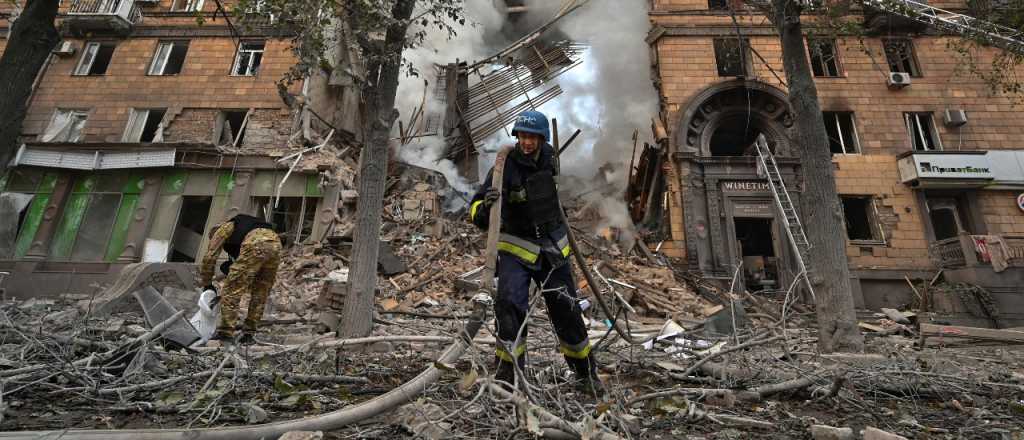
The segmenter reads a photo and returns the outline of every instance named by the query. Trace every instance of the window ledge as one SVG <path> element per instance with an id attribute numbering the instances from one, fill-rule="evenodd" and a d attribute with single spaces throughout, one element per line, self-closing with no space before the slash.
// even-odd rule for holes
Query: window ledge
<path id="1" fill-rule="evenodd" d="M 880 240 L 848 240 L 848 244 L 851 246 L 885 246 L 888 244 L 884 241 Z"/>

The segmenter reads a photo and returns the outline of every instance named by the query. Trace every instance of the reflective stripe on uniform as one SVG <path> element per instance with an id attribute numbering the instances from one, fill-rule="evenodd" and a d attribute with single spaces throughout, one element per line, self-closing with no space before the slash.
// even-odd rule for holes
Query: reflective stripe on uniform
<path id="1" fill-rule="evenodd" d="M 571 248 L 569 240 L 568 235 L 564 236 L 556 243 L 561 252 L 563 257 L 568 257 L 571 252 Z"/>
<path id="2" fill-rule="evenodd" d="M 499 237 L 499 242 L 497 246 L 498 250 L 509 253 L 517 257 L 530 264 L 537 262 L 541 248 L 536 244 L 531 242 L 509 234 L 502 233 Z"/>
<path id="3" fill-rule="evenodd" d="M 560 350 L 562 354 L 568 357 L 579 359 L 583 359 L 587 358 L 592 348 L 589 339 L 585 339 L 581 342 L 576 344 L 570 344 L 560 341 Z"/>
<path id="4" fill-rule="evenodd" d="M 476 215 L 479 207 L 484 201 L 483 200 L 479 200 L 477 201 L 472 203 L 470 209 L 470 219 L 471 221 L 475 220 Z"/>
<path id="5" fill-rule="evenodd" d="M 510 341 L 501 341 L 499 340 L 496 346 L 496 356 L 502 360 L 508 362 L 514 362 L 514 357 L 520 357 L 526 352 L 526 344 L 524 342 L 512 349 L 512 354 L 505 350 L 504 346 L 509 346 L 514 343 Z"/>

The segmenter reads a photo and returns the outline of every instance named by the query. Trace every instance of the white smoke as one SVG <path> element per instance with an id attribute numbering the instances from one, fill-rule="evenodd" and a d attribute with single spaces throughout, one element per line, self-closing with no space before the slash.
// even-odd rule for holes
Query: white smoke
<path id="1" fill-rule="evenodd" d="M 498 5 L 502 0 L 464 0 L 465 21 L 463 25 L 454 24 L 456 36 L 451 38 L 448 33 L 435 26 L 420 28 L 415 25 L 410 31 L 426 30 L 426 38 L 421 46 L 404 52 L 403 57 L 417 71 L 419 76 L 403 76 L 399 83 L 396 106 L 404 123 L 408 123 L 413 112 L 423 104 L 425 115 L 444 113 L 445 108 L 434 96 L 436 76 L 435 66 L 464 61 L 470 62 L 487 57 L 497 49 L 488 46 L 487 39 L 498 33 L 505 19 L 504 13 Z M 472 185 L 459 175 L 455 164 L 442 157 L 445 151 L 445 142 L 442 136 L 421 132 L 422 136 L 414 138 L 406 146 L 397 146 L 397 156 L 402 162 L 441 172 L 454 189 L 465 195 L 472 192 Z M 406 129 L 413 135 L 420 134 L 418 128 L 423 125 L 424 117 L 415 127 Z M 394 136 L 398 137 L 398 126 L 396 122 Z M 439 120 L 437 130 L 441 129 Z"/>
<path id="2" fill-rule="evenodd" d="M 633 226 L 621 196 L 626 186 L 635 128 L 640 130 L 639 146 L 650 139 L 651 119 L 657 115 L 658 99 L 650 78 L 649 47 L 644 40 L 650 27 L 647 0 L 591 0 L 586 5 L 560 20 L 554 29 L 573 41 L 587 45 L 582 64 L 561 75 L 557 80 L 564 94 L 538 108 L 550 118 L 558 118 L 560 140 L 564 143 L 577 128 L 583 131 L 561 159 L 562 172 L 589 181 L 603 165 L 612 164 L 602 175 L 618 191 L 613 195 L 596 193 L 585 198 L 594 200 L 604 221 L 600 227 L 613 226 L 631 235 Z M 429 80 L 426 99 L 428 108 L 439 105 L 433 98 L 434 65 L 483 59 L 505 47 L 500 33 L 506 18 L 503 0 L 465 0 L 467 25 L 459 28 L 457 37 L 449 40 L 446 33 L 431 29 L 425 46 L 405 52 L 405 57 L 420 71 L 421 77 L 404 78 L 399 87 L 398 106 L 405 119 L 422 102 L 425 78 Z M 437 161 L 445 149 L 441 138 L 420 138 L 399 150 L 399 158 L 410 163 L 441 171 L 457 189 L 465 185 L 449 160 Z M 547 0 L 527 0 L 528 12 L 523 28 L 533 29 L 551 19 L 563 3 Z M 498 147 L 513 142 L 504 129 L 479 143 L 481 175 L 487 172 Z M 579 194 L 586 188 L 566 188 Z"/>
<path id="3" fill-rule="evenodd" d="M 558 79 L 564 94 L 540 109 L 550 117 L 559 118 L 559 139 L 565 142 L 576 128 L 583 131 L 561 159 L 563 173 L 588 179 L 596 174 L 599 167 L 610 163 L 614 167 L 602 176 L 617 189 L 614 196 L 593 200 L 597 194 L 584 198 L 596 202 L 603 221 L 599 228 L 610 226 L 623 230 L 624 246 L 631 246 L 633 225 L 622 197 L 626 187 L 633 146 L 633 131 L 639 129 L 638 150 L 652 138 L 650 131 L 652 118 L 657 117 L 658 97 L 651 81 L 651 64 L 649 47 L 644 39 L 650 29 L 647 0 L 592 0 L 584 6 L 558 22 L 556 27 L 570 39 L 588 46 L 583 63 Z M 533 23 L 540 23 L 550 18 L 560 5 L 544 0 L 527 0 Z M 576 192 L 587 190 L 579 187 Z"/>

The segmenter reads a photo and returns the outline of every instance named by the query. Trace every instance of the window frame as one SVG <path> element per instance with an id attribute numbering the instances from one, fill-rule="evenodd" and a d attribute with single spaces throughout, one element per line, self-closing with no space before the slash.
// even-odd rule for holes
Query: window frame
<path id="1" fill-rule="evenodd" d="M 916 50 L 913 39 L 908 37 L 895 37 L 893 38 L 884 38 L 881 40 L 887 64 L 891 72 L 898 72 L 907 73 L 910 77 L 915 78 L 923 77 L 923 71 L 916 55 Z M 899 60 L 901 64 L 907 62 L 907 66 L 899 66 L 899 69 L 893 69 L 894 63 L 892 58 L 893 52 L 889 51 L 890 43 L 900 42 L 905 44 L 909 53 L 903 59 Z M 909 67 L 909 69 L 905 69 L 902 67 Z"/>
<path id="2" fill-rule="evenodd" d="M 205 4 L 205 0 L 173 0 L 169 10 L 172 12 L 197 12 L 202 11 Z M 180 7 L 182 2 L 184 3 L 184 7 Z"/>
<path id="3" fill-rule="evenodd" d="M 742 38 L 739 42 L 739 56 L 740 60 L 737 63 L 741 65 L 743 72 L 741 75 L 735 75 L 723 74 L 723 70 L 721 61 L 719 57 L 719 44 L 732 43 L 736 43 L 738 38 L 730 37 L 725 38 L 713 38 L 713 50 L 716 67 L 716 72 L 719 77 L 731 78 L 748 77 L 752 76 L 753 69 L 751 57 L 750 42 L 748 38 Z"/>
<path id="4" fill-rule="evenodd" d="M 814 38 L 808 37 L 806 42 L 809 60 L 812 70 L 812 75 L 816 78 L 841 78 L 845 76 L 843 65 L 840 58 L 838 45 L 838 41 L 833 38 Z M 827 67 L 827 61 L 824 56 L 823 52 L 819 51 L 821 67 L 822 74 L 820 75 L 815 72 L 816 61 L 815 60 L 815 47 L 820 47 L 820 42 L 827 42 L 831 48 L 831 59 L 835 68 L 835 74 L 829 74 Z"/>
<path id="5" fill-rule="evenodd" d="M 934 117 L 933 112 L 903 112 L 904 120 L 910 142 L 910 149 L 913 151 L 943 151 L 942 143 Z M 915 139 L 922 140 L 918 136 L 924 137 L 925 133 L 920 122 L 922 117 L 927 117 L 926 121 L 929 127 L 930 140 L 934 143 L 933 148 L 924 148 L 920 149 L 916 148 Z M 917 122 L 916 128 L 911 122 L 911 117 Z"/>
<path id="6" fill-rule="evenodd" d="M 90 73 L 95 63 L 97 54 L 102 47 L 107 46 L 112 47 L 111 51 L 116 50 L 117 43 L 106 41 L 88 41 L 83 48 L 82 53 L 76 65 L 71 74 L 73 76 L 104 76 L 106 75 L 113 57 L 113 53 L 111 53 L 111 61 L 108 61 L 107 66 L 103 73 L 96 74 Z M 90 49 L 95 48 L 92 52 L 90 57 Z M 86 63 L 87 56 L 89 56 L 88 63 Z"/>
<path id="7" fill-rule="evenodd" d="M 260 69 L 263 64 L 263 60 L 266 50 L 266 40 L 252 40 L 244 41 L 239 42 L 234 61 L 233 60 L 230 76 L 243 77 L 251 76 L 252 77 L 258 77 Z M 246 68 L 246 73 L 238 73 L 244 53 L 250 54 L 248 61 L 248 65 Z M 263 46 L 259 50 L 249 49 L 245 49 L 245 44 L 259 43 Z M 256 66 L 255 72 L 252 72 L 253 60 L 257 58 L 250 55 L 259 53 L 259 61 Z"/>
<path id="8" fill-rule="evenodd" d="M 854 194 L 840 194 L 840 203 L 843 210 L 844 232 L 846 236 L 848 243 L 852 245 L 887 245 L 887 238 L 879 220 L 879 213 L 875 201 L 876 197 L 872 195 Z M 872 238 L 867 239 L 859 238 L 851 238 L 849 235 L 849 220 L 847 214 L 846 200 L 850 199 L 863 200 L 866 204 L 865 211 L 867 224 Z"/>
<path id="9" fill-rule="evenodd" d="M 184 68 L 190 44 L 190 40 L 159 40 L 146 73 L 147 76 L 173 76 L 180 75 Z M 182 60 L 182 65 L 177 73 L 166 73 L 167 63 L 176 46 L 183 45 L 185 48 L 185 59 Z M 167 47 L 167 51 L 163 54 L 159 73 L 154 72 L 161 53 L 161 48 Z"/>
<path id="10" fill-rule="evenodd" d="M 301 199 L 295 223 L 287 230 L 277 231 L 287 246 L 292 247 L 302 243 L 312 237 L 317 212 L 316 208 L 323 196 L 301 195 L 303 196 L 282 196 L 278 199 Z M 258 217 L 267 218 L 267 209 L 269 208 L 269 217 L 273 222 L 276 213 L 288 215 L 288 211 L 277 211 L 273 204 L 275 200 L 275 196 L 251 196 L 250 201 L 254 215 Z M 307 222 L 311 225 L 307 234 L 303 235 L 304 226 Z"/>
<path id="11" fill-rule="evenodd" d="M 162 142 L 163 120 L 166 115 L 167 108 L 131 108 L 126 126 L 122 136 L 122 142 L 131 143 L 155 143 Z M 141 139 L 144 133 L 146 125 L 148 125 L 150 116 L 152 111 L 161 111 L 160 121 L 152 140 L 143 142 Z M 137 129 L 139 136 L 134 135 L 135 128 L 139 123 L 139 115 L 145 113 L 145 118 Z"/>
<path id="12" fill-rule="evenodd" d="M 834 120 L 837 132 L 839 133 L 839 142 L 842 149 L 841 153 L 834 152 L 831 148 L 831 136 L 829 136 L 830 140 L 830 150 L 831 154 L 853 155 L 862 154 L 862 149 L 857 128 L 855 112 L 851 111 L 822 111 L 823 119 L 826 126 L 826 133 L 828 133 L 828 128 L 830 121 L 826 118 L 830 115 L 834 115 Z M 854 152 L 849 152 L 843 134 L 842 125 L 839 116 L 844 115 L 849 118 L 850 132 L 850 137 L 852 138 Z"/>
<path id="13" fill-rule="evenodd" d="M 76 143 L 81 142 L 84 135 L 84 130 L 88 121 L 90 110 L 78 108 L 56 108 L 51 116 L 50 120 L 40 137 L 40 142 L 53 143 Z M 51 140 L 47 141 L 42 139 L 45 134 L 53 125 L 62 112 L 70 114 L 68 116 L 78 114 L 83 116 L 83 122 L 82 127 L 75 140 L 66 139 L 58 140 Z"/>

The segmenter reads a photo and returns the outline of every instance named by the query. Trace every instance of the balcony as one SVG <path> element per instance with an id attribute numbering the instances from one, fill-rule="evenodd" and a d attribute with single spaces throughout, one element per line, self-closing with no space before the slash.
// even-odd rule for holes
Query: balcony
<path id="1" fill-rule="evenodd" d="M 64 18 L 64 23 L 72 33 L 81 34 L 93 32 L 110 32 L 122 35 L 129 33 L 135 25 L 141 23 L 141 13 L 133 0 L 74 0 L 68 9 Z"/>
<path id="2" fill-rule="evenodd" d="M 1002 241 L 1002 245 L 996 245 L 983 239 L 991 236 L 979 236 L 963 233 L 958 236 L 938 241 L 929 245 L 929 255 L 932 261 L 939 267 L 943 269 L 954 269 L 992 267 L 997 273 L 1006 268 L 1000 268 L 1005 261 L 1005 267 L 1024 268 L 1024 236 L 1018 235 L 993 236 Z"/>
<path id="3" fill-rule="evenodd" d="M 882 0 L 871 0 L 864 3 L 864 28 L 869 34 L 880 35 L 896 32 L 918 33 L 927 29 L 928 25 L 906 17 L 906 15 L 914 15 L 916 11 L 927 10 L 928 0 L 921 0 L 906 2 L 897 2 Z"/>

